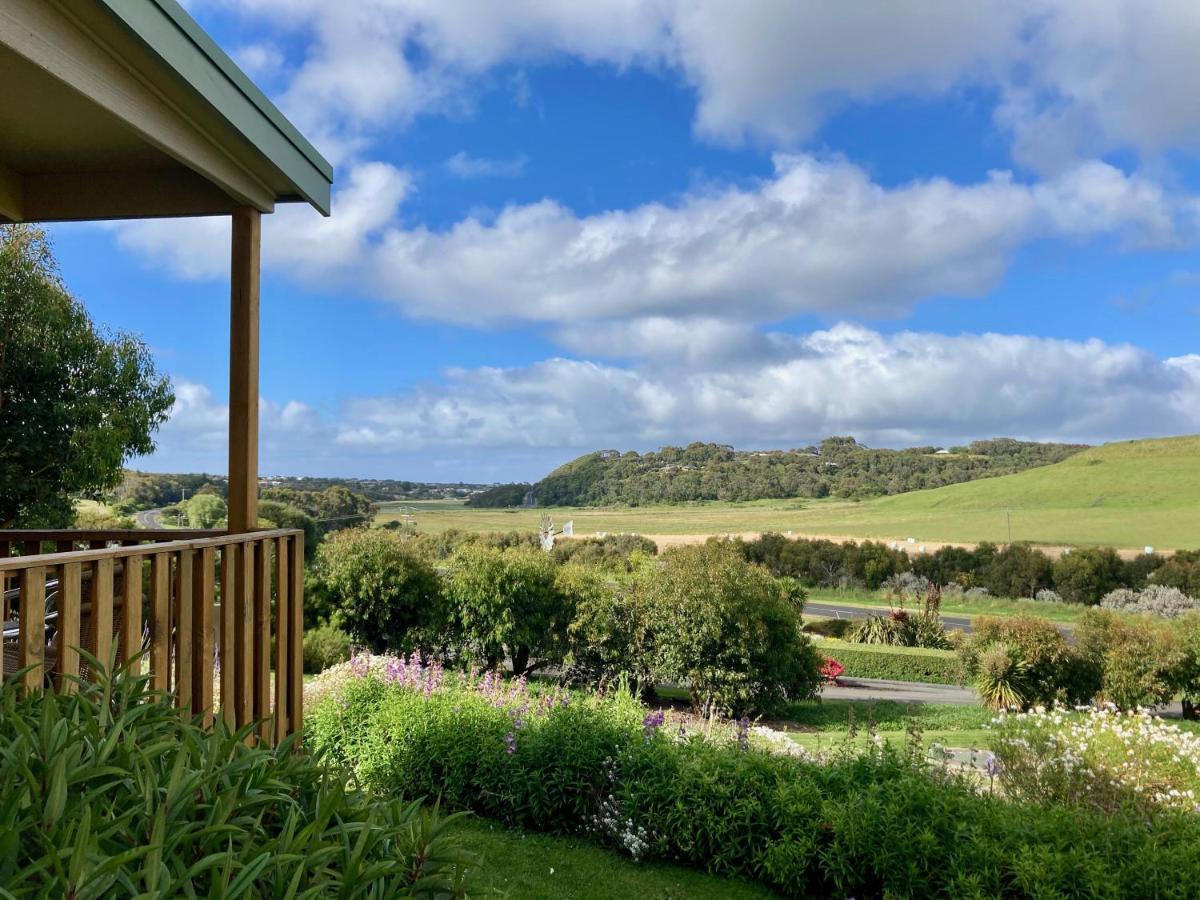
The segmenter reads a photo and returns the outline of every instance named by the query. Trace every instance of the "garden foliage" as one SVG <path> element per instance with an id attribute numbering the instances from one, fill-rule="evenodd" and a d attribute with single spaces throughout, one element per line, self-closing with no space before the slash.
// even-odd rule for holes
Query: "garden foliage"
<path id="1" fill-rule="evenodd" d="M 110 681 L 101 674 L 100 682 L 84 684 L 77 693 L 20 696 L 14 679 L 0 689 L 0 895 L 7 897 L 131 898 L 180 896 L 346 898 L 466 896 L 475 860 L 445 829 L 446 821 L 423 809 L 417 799 L 372 798 L 349 787 L 345 773 L 287 741 L 275 749 L 245 745 L 250 726 L 231 734 L 219 721 L 210 732 L 185 720 L 177 709 L 148 693 L 146 676 L 124 675 Z"/>
<path id="2" fill-rule="evenodd" d="M 386 796 L 441 795 L 445 803 L 522 827 L 567 834 L 583 834 L 638 858 L 670 860 L 763 883 L 787 896 L 971 896 L 1190 897 L 1200 891 L 1200 819 L 1166 812 L 1152 819 L 1106 815 L 1074 806 L 1009 802 L 980 793 L 977 786 L 893 748 L 817 761 L 760 750 L 752 739 L 711 739 L 679 731 L 658 712 L 638 705 L 628 693 L 609 698 L 532 693 L 522 684 L 444 677 L 432 688 L 430 668 L 391 662 L 382 675 L 353 678 L 318 704 L 311 718 L 313 740 L 353 767 L 366 786 Z"/>

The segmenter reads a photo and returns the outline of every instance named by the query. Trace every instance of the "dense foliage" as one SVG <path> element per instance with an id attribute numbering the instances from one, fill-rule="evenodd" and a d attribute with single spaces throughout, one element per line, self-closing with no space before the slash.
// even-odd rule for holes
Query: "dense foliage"
<path id="1" fill-rule="evenodd" d="M 476 544 L 465 544 L 449 561 L 444 587 L 449 630 L 463 655 L 493 668 L 506 658 L 511 662 L 513 673 L 520 675 L 561 660 L 566 652 L 567 631 L 574 614 L 570 594 L 559 589 L 555 561 L 542 550 L 520 547 L 505 550 Z"/>
<path id="2" fill-rule="evenodd" d="M 318 703 L 310 718 L 314 742 L 354 768 L 365 785 L 379 794 L 402 797 L 439 794 L 446 804 L 527 828 L 589 836 L 637 858 L 673 860 L 719 873 L 752 878 L 788 896 L 1194 896 L 1200 889 L 1200 820 L 1165 812 L 1154 817 L 1110 816 L 1073 806 L 1006 802 L 941 769 L 930 770 L 913 754 L 890 748 L 814 761 L 760 749 L 750 732 L 740 727 L 730 737 L 709 739 L 680 731 L 657 711 L 636 705 L 630 697 L 536 695 L 520 684 L 447 676 L 439 671 L 396 661 L 362 666 L 362 676 L 344 679 L 337 694 Z"/>
<path id="3" fill-rule="evenodd" d="M 506 508 L 522 506 L 526 504 L 533 486 L 528 483 L 512 483 L 497 485 L 475 494 L 468 498 L 465 506 L 475 508 Z"/>
<path id="4" fill-rule="evenodd" d="M 1001 547 L 984 542 L 971 549 L 946 545 L 931 553 L 913 554 L 881 543 L 868 541 L 839 543 L 767 533 L 754 540 L 734 542 L 748 560 L 762 564 L 775 575 L 795 578 L 808 587 L 857 587 L 886 590 L 906 600 L 921 598 L 931 585 L 940 585 L 945 592 L 975 590 L 1001 597 L 1051 599 L 1095 605 L 1116 588 L 1140 590 L 1151 584 L 1175 587 L 1185 592 L 1193 585 L 1200 589 L 1200 552 L 1182 551 L 1167 557 L 1146 553 L 1125 561 L 1111 548 L 1077 548 L 1055 561 L 1040 550 L 1019 542 Z"/>
<path id="5" fill-rule="evenodd" d="M 317 575 L 341 622 L 354 639 L 375 650 L 404 650 L 421 642 L 428 628 L 440 623 L 443 615 L 442 586 L 439 577 L 430 564 L 411 550 L 397 535 L 382 529 L 349 529 L 334 534 L 320 546 L 316 560 Z"/>
<path id="6" fill-rule="evenodd" d="M 146 677 L 127 677 L 86 685 L 78 693 L 20 696 L 14 680 L 0 690 L 0 893 L 7 897 L 129 898 L 181 896 L 347 898 L 466 896 L 474 861 L 436 816 L 397 799 L 368 797 L 349 788 L 345 774 L 287 742 L 276 749 L 246 746 L 244 731 L 231 735 L 219 721 L 211 733 L 183 719 L 177 709 L 148 695 Z"/>
<path id="7" fill-rule="evenodd" d="M 45 232 L 30 226 L 0 226 L 0 527 L 70 527 L 73 522 L 72 494 L 101 492 L 121 479 L 123 462 L 131 456 L 153 452 L 155 431 L 166 419 L 175 399 L 168 379 L 157 372 L 147 346 L 128 333 L 106 334 L 92 322 L 82 304 L 71 296 L 59 276 Z"/>
<path id="8" fill-rule="evenodd" d="M 800 611 L 803 599 L 793 584 L 777 579 L 760 567 L 746 564 L 734 548 L 716 541 L 701 545 L 679 548 L 666 554 L 661 564 L 646 568 L 630 589 L 647 614 L 653 632 L 650 670 L 656 681 L 688 686 L 695 708 L 706 711 L 770 710 L 789 700 L 804 699 L 814 693 L 819 682 L 820 659 L 801 630 Z"/>
<path id="9" fill-rule="evenodd" d="M 998 708 L 1029 707 L 1037 704 L 1070 706 L 1091 701 L 1100 687 L 1099 669 L 1094 662 L 1069 644 L 1062 631 L 1051 622 L 1032 616 L 995 617 L 980 616 L 972 620 L 972 632 L 959 649 L 965 676 L 973 682 L 982 700 Z"/>
<path id="10" fill-rule="evenodd" d="M 470 505 L 500 507 L 522 505 L 530 491 L 539 506 L 669 503 L 705 500 L 747 500 L 800 497 L 859 497 L 906 492 L 1010 473 L 1060 461 L 1084 448 L 1080 445 L 1034 443 L 1003 439 L 980 441 L 940 454 L 935 446 L 897 450 L 868 448 L 849 437 L 830 437 L 817 446 L 791 450 L 739 451 L 722 444 L 694 443 L 684 447 L 666 447 L 651 453 L 600 451 L 587 454 L 558 468 L 534 485 L 503 485 L 472 498 Z"/>

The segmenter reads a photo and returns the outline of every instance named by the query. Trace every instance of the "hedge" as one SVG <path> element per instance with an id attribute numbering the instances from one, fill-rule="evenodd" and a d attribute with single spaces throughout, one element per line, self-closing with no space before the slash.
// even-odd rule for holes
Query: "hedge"
<path id="1" fill-rule="evenodd" d="M 1012 802 L 979 793 L 978 785 L 952 771 L 929 767 L 896 747 L 875 748 L 865 755 L 812 761 L 716 739 L 679 735 L 675 727 L 624 697 L 573 696 L 569 702 L 532 696 L 519 685 L 434 685 L 396 670 L 387 677 L 409 682 L 388 684 L 373 675 L 351 680 L 315 706 L 309 721 L 311 741 L 354 769 L 365 787 L 395 797 L 439 796 L 445 806 L 470 808 L 483 816 L 542 831 L 586 835 L 638 858 L 676 861 L 720 874 L 751 878 L 787 896 L 999 897 L 1200 897 L 1200 818 L 1165 813 L 1160 816 L 1104 815 L 1071 806 Z"/>
<path id="2" fill-rule="evenodd" d="M 960 662 L 953 651 L 851 643 L 832 639 L 822 639 L 813 641 L 820 652 L 837 660 L 845 667 L 844 676 L 851 677 L 882 679 L 940 684 L 963 684 Z"/>

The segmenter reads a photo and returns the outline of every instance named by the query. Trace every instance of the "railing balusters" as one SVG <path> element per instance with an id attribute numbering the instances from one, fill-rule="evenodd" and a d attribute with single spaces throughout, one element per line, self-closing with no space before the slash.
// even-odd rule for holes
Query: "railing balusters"
<path id="1" fill-rule="evenodd" d="M 265 742 L 271 738 L 270 709 L 271 687 L 271 578 L 272 572 L 270 548 L 274 541 L 255 541 L 256 569 L 257 577 L 254 594 L 254 620 L 253 631 L 255 647 L 254 692 L 254 718 L 259 720 L 258 733 Z"/>
<path id="2" fill-rule="evenodd" d="M 153 690 L 170 691 L 169 651 L 170 637 L 170 552 L 154 553 L 151 559 L 150 633 L 151 648 L 150 657 L 150 684 Z"/>
<path id="3" fill-rule="evenodd" d="M 108 557 L 95 560 L 93 564 L 90 596 L 92 623 L 90 644 L 87 649 L 95 655 L 103 667 L 109 667 L 114 633 L 114 558 Z"/>
<path id="4" fill-rule="evenodd" d="M 239 568 L 238 557 L 242 547 L 237 544 L 229 544 L 222 548 L 220 627 L 219 647 L 220 651 L 220 696 L 221 714 L 225 723 L 231 730 L 236 728 L 237 721 L 235 697 L 236 693 L 235 681 L 237 650 L 235 637 L 237 622 L 236 604 L 237 588 L 237 579 Z"/>
<path id="5" fill-rule="evenodd" d="M 191 712 L 193 683 L 192 672 L 193 663 L 191 637 L 192 633 L 193 573 L 193 552 L 184 550 L 177 555 L 175 567 L 175 593 L 173 607 L 174 626 L 172 630 L 175 666 L 174 689 L 176 706 Z"/>
<path id="6" fill-rule="evenodd" d="M 27 691 L 41 690 L 43 684 L 44 672 L 45 636 L 46 570 L 44 566 L 32 566 L 21 571 L 20 595 L 19 599 L 20 609 L 18 669 L 33 666 L 23 674 L 23 684 Z"/>
<path id="7" fill-rule="evenodd" d="M 218 713 L 232 728 L 259 722 L 247 742 L 275 743 L 302 727 L 303 536 L 295 530 L 273 530 L 247 534 L 199 536 L 170 541 L 155 533 L 142 543 L 125 532 L 0 532 L 0 578 L 19 587 L 19 625 L 0 658 L 0 677 L 16 663 L 27 670 L 20 681 L 25 691 L 41 690 L 47 683 L 62 691 L 71 691 L 92 665 L 83 666 L 81 649 L 107 665 L 116 642 L 117 658 L 124 662 L 142 655 L 144 623 L 148 624 L 150 686 L 171 693 L 177 706 L 209 725 Z M 56 602 L 53 646 L 48 646 L 46 609 L 51 588 Z M 214 674 L 219 649 L 220 713 L 216 711 Z M 5 554 L 17 547 L 27 552 L 19 557 Z M 41 552 L 43 548 L 68 548 L 64 553 Z"/>
<path id="8" fill-rule="evenodd" d="M 79 675 L 79 654 L 78 649 L 81 645 L 81 587 L 82 565 L 77 562 L 68 562 L 59 566 L 55 650 L 55 685 L 59 691 L 69 692 L 76 686 L 70 677 Z"/>
<path id="9" fill-rule="evenodd" d="M 277 743 L 288 733 L 290 706 L 288 700 L 291 682 L 290 673 L 290 655 L 289 645 L 291 634 L 289 621 L 290 609 L 289 595 L 290 577 L 288 566 L 288 540 L 282 537 L 275 541 L 275 604 L 276 608 L 274 710 L 274 738 Z"/>
<path id="10" fill-rule="evenodd" d="M 195 552 L 197 566 L 194 573 L 193 590 L 190 600 L 192 607 L 192 626 L 190 634 L 184 635 L 184 640 L 190 641 L 192 649 L 192 685 L 191 694 L 193 714 L 201 714 L 206 727 L 211 726 L 213 715 L 213 665 L 215 636 L 213 622 L 215 567 L 215 550 L 210 547 Z"/>
<path id="11" fill-rule="evenodd" d="M 143 633 L 143 586 L 144 558 L 140 556 L 124 556 L 123 561 L 122 590 L 122 621 L 119 642 L 119 653 L 122 663 L 137 658 L 142 651 Z M 131 664 L 131 671 L 141 671 L 142 661 Z"/>

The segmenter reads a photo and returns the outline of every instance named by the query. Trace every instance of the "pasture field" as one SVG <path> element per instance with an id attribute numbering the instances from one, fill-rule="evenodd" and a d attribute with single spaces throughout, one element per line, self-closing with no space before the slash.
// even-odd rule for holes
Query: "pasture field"
<path id="1" fill-rule="evenodd" d="M 514 510 L 470 509 L 455 500 L 384 504 L 375 519 L 380 524 L 399 517 L 399 506 L 414 507 L 419 531 L 438 532 L 453 528 L 475 531 L 536 530 L 541 513 L 548 512 L 557 524 L 573 519 L 576 534 L 635 532 L 667 544 L 731 532 L 749 537 L 768 531 L 844 539 L 914 540 L 932 550 L 941 543 L 1026 541 L 1051 547 L 1067 545 L 1110 545 L 1137 551 L 1147 545 L 1164 550 L 1200 547 L 1200 436 L 1112 443 L 1088 450 L 1060 463 L 1015 474 L 863 501 L 791 499 L 744 502 L 711 502 L 639 507 L 518 509 Z"/>

